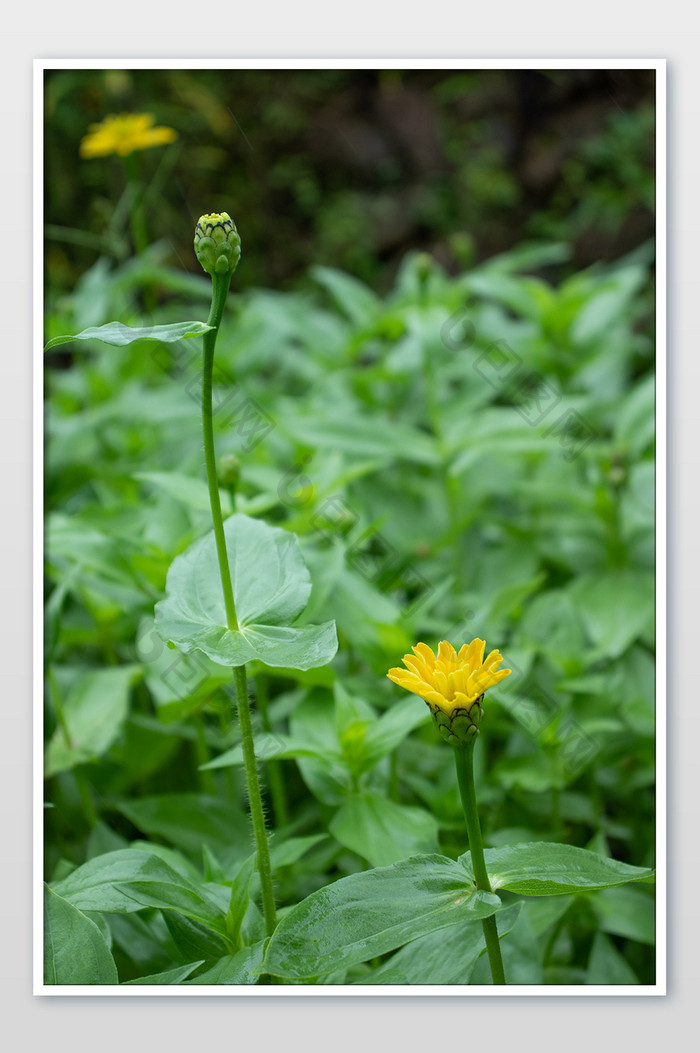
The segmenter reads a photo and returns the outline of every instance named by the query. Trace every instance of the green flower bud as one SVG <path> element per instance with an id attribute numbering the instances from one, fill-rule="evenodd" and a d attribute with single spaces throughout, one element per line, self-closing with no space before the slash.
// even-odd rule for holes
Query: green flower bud
<path id="1" fill-rule="evenodd" d="M 228 489 L 235 488 L 239 480 L 241 464 L 239 458 L 234 454 L 223 454 L 218 461 L 218 477 L 220 485 Z"/>
<path id="2" fill-rule="evenodd" d="M 218 274 L 232 274 L 235 270 L 241 255 L 240 240 L 236 227 L 227 212 L 202 215 L 197 222 L 194 239 L 194 247 L 195 253 L 204 270 L 211 275 Z"/>
<path id="3" fill-rule="evenodd" d="M 435 723 L 442 738 L 452 745 L 467 745 L 479 732 L 479 728 L 483 715 L 482 703 L 483 695 L 466 708 L 457 708 L 447 713 L 435 705 L 428 703 L 432 713 Z"/>

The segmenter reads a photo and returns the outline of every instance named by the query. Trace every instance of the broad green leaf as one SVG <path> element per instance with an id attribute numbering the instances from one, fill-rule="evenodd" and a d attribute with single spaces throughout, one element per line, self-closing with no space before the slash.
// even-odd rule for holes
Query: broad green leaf
<path id="1" fill-rule="evenodd" d="M 340 748 L 336 726 L 335 711 L 330 698 L 309 695 L 292 713 L 290 720 L 291 735 L 296 742 L 306 742 L 313 755 L 307 756 L 300 753 L 297 758 L 298 767 L 307 786 L 318 799 L 330 805 L 340 805 L 351 790 L 353 784 L 352 775 Z"/>
<path id="2" fill-rule="evenodd" d="M 603 932 L 596 932 L 588 964 L 586 979 L 586 984 L 616 985 L 639 984 L 639 979 L 609 938 Z"/>
<path id="3" fill-rule="evenodd" d="M 641 887 L 630 886 L 606 890 L 596 897 L 594 908 L 598 917 L 600 928 L 607 933 L 651 945 L 655 943 L 655 900 Z"/>
<path id="4" fill-rule="evenodd" d="M 141 471 L 134 473 L 133 477 L 161 490 L 187 507 L 198 512 L 210 512 L 210 501 L 208 487 L 204 479 L 175 472 Z M 220 496 L 223 514 L 228 516 L 231 512 L 231 500 L 228 491 L 222 490 Z"/>
<path id="5" fill-rule="evenodd" d="M 174 985 L 179 984 L 183 981 L 197 968 L 203 964 L 203 961 L 194 961 L 182 966 L 155 974 L 138 978 L 123 982 L 122 986 L 135 985 Z"/>
<path id="6" fill-rule="evenodd" d="M 269 666 L 299 669 L 308 669 L 329 663 L 338 648 L 334 621 L 315 626 L 295 627 L 291 625 L 307 604 L 311 590 L 310 576 L 302 557 L 296 536 L 289 532 L 237 513 L 227 519 L 224 527 L 239 629 L 233 631 L 228 628 L 213 531 L 173 561 L 168 573 L 165 599 L 156 605 L 156 627 L 163 637 L 187 653 L 200 649 L 219 665 L 236 666 L 257 659 Z"/>
<path id="7" fill-rule="evenodd" d="M 286 838 L 278 843 L 274 840 L 271 844 L 270 849 L 271 864 L 274 870 L 289 866 L 295 863 L 312 848 L 321 842 L 327 840 L 327 835 L 322 833 L 308 836 Z"/>
<path id="8" fill-rule="evenodd" d="M 487 869 L 492 887 L 526 895 L 547 895 L 589 892 L 637 881 L 653 880 L 653 870 L 623 863 L 574 846 L 550 842 L 536 842 L 485 850 L 485 856 Z M 470 852 L 460 857 L 468 873 L 472 874 Z"/>
<path id="9" fill-rule="evenodd" d="M 247 819 L 242 811 L 234 804 L 222 798 L 195 793 L 165 794 L 118 802 L 117 807 L 135 826 L 145 834 L 163 837 L 184 851 L 200 857 L 202 843 L 208 843 L 213 849 L 239 846 L 242 854 L 248 855 L 250 833 Z"/>
<path id="10" fill-rule="evenodd" d="M 176 888 L 183 888 L 198 894 L 197 888 L 181 874 L 177 872 L 155 854 L 137 849 L 129 848 L 115 851 L 91 860 L 79 867 L 64 879 L 53 886 L 55 892 L 83 911 L 97 911 L 107 913 L 130 913 L 143 908 L 132 896 L 128 896 L 120 889 L 131 882 L 154 883 L 158 885 L 171 885 Z M 213 903 L 210 910 L 216 911 Z"/>
<path id="11" fill-rule="evenodd" d="M 556 589 L 539 594 L 528 604 L 518 630 L 518 643 L 528 644 L 545 655 L 567 672 L 577 671 L 585 648 L 585 635 L 580 606 L 567 591 Z"/>
<path id="12" fill-rule="evenodd" d="M 382 306 L 381 301 L 369 287 L 351 275 L 337 269 L 315 264 L 310 270 L 311 277 L 327 290 L 337 305 L 356 326 L 366 326 L 376 318 Z"/>
<path id="13" fill-rule="evenodd" d="M 184 981 L 184 985 L 248 985 L 255 984 L 259 978 L 262 960 L 263 940 L 254 945 L 243 948 L 234 955 L 223 957 L 208 970 L 193 979 Z"/>
<path id="14" fill-rule="evenodd" d="M 183 885 L 181 878 L 179 882 L 138 881 L 124 882 L 115 886 L 115 890 L 133 900 L 143 908 L 157 908 L 166 911 L 170 910 L 225 935 L 226 930 L 224 919 L 217 906 L 198 891 Z"/>
<path id="15" fill-rule="evenodd" d="M 434 466 L 441 462 L 436 439 L 403 420 L 391 420 L 381 413 L 361 411 L 359 406 L 340 414 L 332 404 L 318 403 L 311 412 L 292 406 L 284 416 L 284 428 L 298 442 L 313 449 L 336 449 L 351 458 L 376 459 L 386 463 L 395 461 Z"/>
<path id="16" fill-rule="evenodd" d="M 314 757 L 322 760 L 332 756 L 337 760 L 342 762 L 342 755 L 338 747 L 330 754 L 302 741 L 297 737 L 268 732 L 260 732 L 255 738 L 256 754 L 259 760 L 286 759 L 304 757 Z M 244 762 L 243 749 L 241 743 L 224 752 L 214 759 L 201 766 L 200 770 L 212 770 L 224 767 L 234 766 L 243 766 Z"/>
<path id="17" fill-rule="evenodd" d="M 529 898 L 525 903 L 525 908 L 529 921 L 534 932 L 539 937 L 554 925 L 565 913 L 574 901 L 574 896 L 558 896 Z"/>
<path id="18" fill-rule="evenodd" d="M 586 629 L 600 656 L 618 658 L 641 634 L 652 631 L 654 618 L 654 579 L 652 573 L 628 568 L 589 575 L 577 579 L 569 589 Z"/>
<path id="19" fill-rule="evenodd" d="M 482 926 L 469 921 L 461 920 L 448 928 L 427 934 L 409 943 L 361 980 L 356 981 L 355 985 L 379 984 L 444 985 L 459 985 L 468 983 L 475 964 L 486 950 Z M 516 904 L 496 914 L 498 933 L 500 938 L 510 931 L 517 920 L 521 910 L 521 904 Z"/>
<path id="20" fill-rule="evenodd" d="M 118 984 L 117 969 L 104 937 L 97 924 L 64 898 L 45 886 L 44 923 L 44 982 L 49 985 L 79 984 L 84 985 Z"/>
<path id="21" fill-rule="evenodd" d="M 577 314 L 571 328 L 571 338 L 577 345 L 604 338 L 606 332 L 614 325 L 624 320 L 629 301 L 646 280 L 647 269 L 636 264 L 619 270 L 609 279 L 603 282 L 593 295 L 588 297 L 581 310 Z"/>
<path id="22" fill-rule="evenodd" d="M 372 767 L 384 756 L 391 752 L 417 727 L 430 721 L 430 712 L 424 701 L 414 696 L 407 696 L 383 714 L 367 728 L 362 748 L 362 769 L 366 770 Z"/>
<path id="23" fill-rule="evenodd" d="M 329 830 L 343 845 L 368 860 L 372 867 L 384 867 L 410 856 L 422 853 L 436 852 L 438 848 L 438 822 L 431 814 L 423 809 L 397 803 L 375 793 L 366 792 L 352 795 L 343 803 L 330 824 Z"/>
<path id="24" fill-rule="evenodd" d="M 232 948 L 220 932 L 215 931 L 210 924 L 206 924 L 187 914 L 170 909 L 165 909 L 161 906 L 163 918 L 168 931 L 182 958 L 187 961 L 197 958 L 204 960 L 214 959 L 230 953 Z M 127 891 L 130 886 L 125 886 Z"/>
<path id="25" fill-rule="evenodd" d="M 477 891 L 461 865 L 441 855 L 426 855 L 399 862 L 391 866 L 351 875 L 315 892 L 289 911 L 281 921 L 269 944 L 263 969 L 276 975 L 300 978 L 322 975 L 385 953 L 421 936 L 446 928 L 461 918 L 475 921 L 494 913 L 502 907 L 497 895 Z"/>
<path id="26" fill-rule="evenodd" d="M 45 773 L 47 778 L 86 762 L 91 761 L 105 753 L 113 744 L 120 732 L 128 713 L 129 689 L 138 671 L 138 666 L 130 665 L 94 670 L 83 674 L 70 692 L 64 703 L 64 714 L 70 737 L 68 743 L 60 726 L 55 731 L 47 747 Z"/>
<path id="27" fill-rule="evenodd" d="M 112 322 L 96 327 L 90 327 L 75 335 L 64 335 L 55 337 L 46 343 L 45 352 L 64 343 L 76 341 L 96 340 L 117 346 L 124 346 L 139 340 L 153 340 L 170 343 L 186 338 L 202 335 L 213 328 L 205 323 L 197 321 L 133 328 L 118 322 Z"/>

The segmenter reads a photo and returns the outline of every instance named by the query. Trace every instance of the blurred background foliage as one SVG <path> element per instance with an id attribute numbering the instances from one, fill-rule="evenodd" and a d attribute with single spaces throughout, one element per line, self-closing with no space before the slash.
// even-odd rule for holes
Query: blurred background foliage
<path id="1" fill-rule="evenodd" d="M 147 150 L 138 155 L 149 190 L 145 205 L 152 238 L 166 240 L 172 260 L 195 272 L 189 233 L 200 213 L 228 209 L 242 230 L 244 255 L 236 286 L 291 287 L 313 262 L 345 269 L 387 292 L 401 259 L 409 248 L 427 251 L 452 272 L 534 237 L 562 238 L 572 245 L 570 269 L 618 258 L 651 237 L 654 223 L 654 75 L 652 70 L 109 70 L 52 70 L 46 73 L 46 220 L 49 226 L 47 258 L 53 286 L 69 290 L 101 251 L 118 260 L 128 256 L 127 209 L 114 210 L 124 191 L 124 174 L 118 157 L 80 160 L 79 144 L 89 125 L 111 113 L 147 111 L 179 132 L 178 142 L 166 150 Z"/>

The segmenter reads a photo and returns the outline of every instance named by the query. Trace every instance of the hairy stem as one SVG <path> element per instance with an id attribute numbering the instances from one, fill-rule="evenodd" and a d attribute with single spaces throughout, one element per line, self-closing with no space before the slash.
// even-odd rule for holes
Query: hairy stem
<path id="1" fill-rule="evenodd" d="M 260 876 L 263 910 L 267 935 L 272 935 L 276 926 L 276 914 L 270 857 L 254 745 L 246 671 L 244 666 L 234 667 L 234 678 L 236 690 L 236 698 L 239 717 L 250 810 L 258 858 L 258 868 Z"/>

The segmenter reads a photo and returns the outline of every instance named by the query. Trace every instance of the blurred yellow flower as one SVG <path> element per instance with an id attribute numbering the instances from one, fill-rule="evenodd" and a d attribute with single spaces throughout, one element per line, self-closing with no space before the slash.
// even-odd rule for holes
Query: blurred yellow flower
<path id="1" fill-rule="evenodd" d="M 177 137 L 177 131 L 166 126 L 153 127 L 155 119 L 152 114 L 143 114 L 131 114 L 109 115 L 101 123 L 90 125 L 88 134 L 81 140 L 80 153 L 83 158 L 91 158 L 115 154 L 126 156 L 136 151 L 173 142 Z"/>
<path id="2" fill-rule="evenodd" d="M 437 655 L 424 643 L 418 643 L 403 659 L 405 669 L 399 667 L 388 670 L 388 677 L 400 686 L 422 697 L 429 705 L 441 733 L 447 741 L 464 741 L 467 734 L 476 734 L 481 718 L 481 703 L 484 693 L 511 673 L 511 669 L 498 669 L 504 660 L 498 650 L 492 650 L 484 662 L 485 641 L 476 638 L 469 644 L 464 644 L 458 653 L 448 641 L 442 641 L 439 645 Z"/>

